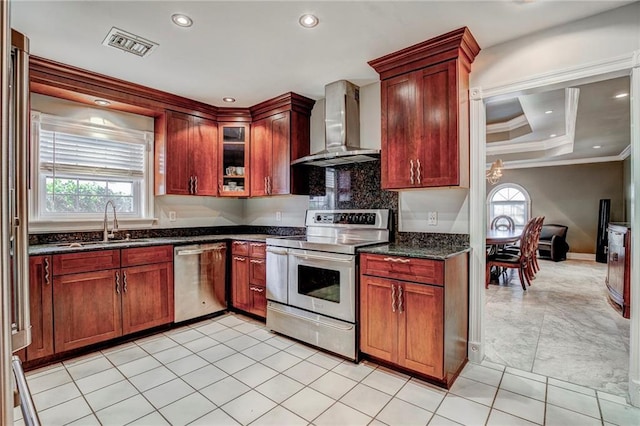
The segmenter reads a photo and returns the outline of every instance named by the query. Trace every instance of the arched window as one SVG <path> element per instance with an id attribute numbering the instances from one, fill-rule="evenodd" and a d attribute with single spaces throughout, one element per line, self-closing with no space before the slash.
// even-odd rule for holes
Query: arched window
<path id="1" fill-rule="evenodd" d="M 522 228 L 531 216 L 531 203 L 529 195 L 525 189 L 519 185 L 511 183 L 507 183 L 496 186 L 490 193 L 487 198 L 487 224 L 490 224 L 494 217 L 501 215 L 506 215 L 511 217 L 514 221 L 517 228 Z"/>

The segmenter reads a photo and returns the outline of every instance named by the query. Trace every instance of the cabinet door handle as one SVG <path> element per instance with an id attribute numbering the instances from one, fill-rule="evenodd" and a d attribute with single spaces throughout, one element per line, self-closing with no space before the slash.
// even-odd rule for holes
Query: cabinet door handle
<path id="1" fill-rule="evenodd" d="M 198 178 L 197 176 L 198 175 L 194 176 L 194 189 L 193 193 L 196 194 L 197 194 L 198 190 Z"/>
<path id="2" fill-rule="evenodd" d="M 270 195 L 272 194 L 272 190 L 271 177 L 269 176 L 267 177 L 268 185 L 268 194 Z"/>
<path id="3" fill-rule="evenodd" d="M 261 293 L 265 290 L 264 289 L 256 287 L 250 287 L 250 290 L 253 291 L 260 293 Z"/>
<path id="4" fill-rule="evenodd" d="M 115 272 L 116 284 L 116 293 L 119 294 L 120 294 L 120 276 L 118 271 Z"/>
<path id="5" fill-rule="evenodd" d="M 264 178 L 264 190 L 265 194 L 268 194 L 268 179 L 266 175 Z"/>
<path id="6" fill-rule="evenodd" d="M 398 293 L 399 291 L 398 298 L 398 312 L 401 313 L 404 311 L 403 306 L 403 287 L 400 285 L 398 285 Z"/>
<path id="7" fill-rule="evenodd" d="M 392 291 L 391 302 L 392 312 L 396 312 L 395 306 L 396 304 L 396 288 L 394 284 L 391 285 Z"/>
<path id="8" fill-rule="evenodd" d="M 246 259 L 242 257 L 233 256 L 235 257 L 233 258 L 234 260 L 244 262 Z"/>
<path id="9" fill-rule="evenodd" d="M 410 261 L 410 259 L 394 258 L 390 257 L 386 257 L 382 259 L 385 261 L 397 263 L 409 263 Z"/>
<path id="10" fill-rule="evenodd" d="M 189 194 L 193 194 L 193 176 L 190 176 L 189 179 L 188 190 Z"/>
<path id="11" fill-rule="evenodd" d="M 236 245 L 246 245 L 246 242 L 242 241 L 234 241 L 233 244 Z"/>
<path id="12" fill-rule="evenodd" d="M 257 264 L 261 264 L 265 262 L 262 260 L 255 259 L 251 259 L 250 262 L 251 263 Z"/>
<path id="13" fill-rule="evenodd" d="M 421 184 L 421 164 L 419 159 L 416 159 L 417 167 L 416 165 L 417 175 L 417 183 L 420 184 Z"/>
<path id="14" fill-rule="evenodd" d="M 413 160 L 410 160 L 410 183 L 413 184 L 414 184 L 414 164 Z"/>
<path id="15" fill-rule="evenodd" d="M 50 268 L 49 259 L 50 258 L 46 257 L 44 259 L 44 280 L 45 284 L 49 285 L 50 283 Z"/>
<path id="16" fill-rule="evenodd" d="M 123 271 L 123 290 L 125 294 L 127 291 L 127 276 L 126 272 Z"/>

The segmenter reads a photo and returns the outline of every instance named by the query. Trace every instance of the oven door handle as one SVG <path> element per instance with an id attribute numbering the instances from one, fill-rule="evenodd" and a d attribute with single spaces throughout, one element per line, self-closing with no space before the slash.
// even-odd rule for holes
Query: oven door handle
<path id="1" fill-rule="evenodd" d="M 324 326 L 330 327 L 342 331 L 347 331 L 353 329 L 354 325 L 342 326 L 325 322 L 321 320 L 315 320 L 311 318 L 291 312 L 280 309 L 270 304 L 269 309 L 282 314 L 300 319 L 306 321 L 311 322 L 311 321 L 320 323 Z"/>
<path id="2" fill-rule="evenodd" d="M 226 247 L 222 246 L 218 246 L 220 247 L 216 247 L 205 249 L 201 249 L 181 250 L 176 252 L 176 255 L 180 256 L 187 255 L 196 255 L 214 251 L 221 251 L 226 249 Z"/>
<path id="3" fill-rule="evenodd" d="M 334 262 L 349 263 L 353 262 L 353 258 L 351 256 L 349 259 L 345 259 L 332 257 L 328 257 L 313 255 L 304 254 L 290 253 L 292 255 L 297 258 L 314 260 L 329 261 Z"/>

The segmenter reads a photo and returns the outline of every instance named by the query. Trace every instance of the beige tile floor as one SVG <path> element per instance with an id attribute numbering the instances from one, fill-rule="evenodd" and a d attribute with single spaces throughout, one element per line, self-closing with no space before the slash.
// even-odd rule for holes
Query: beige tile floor
<path id="1" fill-rule="evenodd" d="M 229 314 L 30 372 L 28 381 L 43 425 L 238 425 L 457 425 L 524 425 L 535 424 L 558 425 L 640 425 L 640 409 L 629 406 L 618 396 L 494 363 L 468 364 L 449 392 L 412 377 L 400 374 L 369 362 L 357 364 L 337 358 L 267 331 L 262 324 L 240 315 Z"/>
<path id="2" fill-rule="evenodd" d="M 493 362 L 626 397 L 628 389 L 629 345 L 629 320 L 625 319 L 609 305 L 605 288 L 606 264 L 589 261 L 570 260 L 561 262 L 541 260 L 539 274 L 525 293 L 522 289 L 516 272 L 512 269 L 507 283 L 503 280 L 500 285 L 490 285 L 486 293 L 485 325 L 486 359 Z"/>

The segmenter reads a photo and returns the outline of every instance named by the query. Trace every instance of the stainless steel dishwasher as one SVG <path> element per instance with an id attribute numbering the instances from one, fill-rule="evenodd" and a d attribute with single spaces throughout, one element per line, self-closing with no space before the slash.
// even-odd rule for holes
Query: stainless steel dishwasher
<path id="1" fill-rule="evenodd" d="M 225 310 L 227 308 L 225 288 L 226 243 L 210 243 L 174 247 L 174 283 L 175 323 Z"/>

